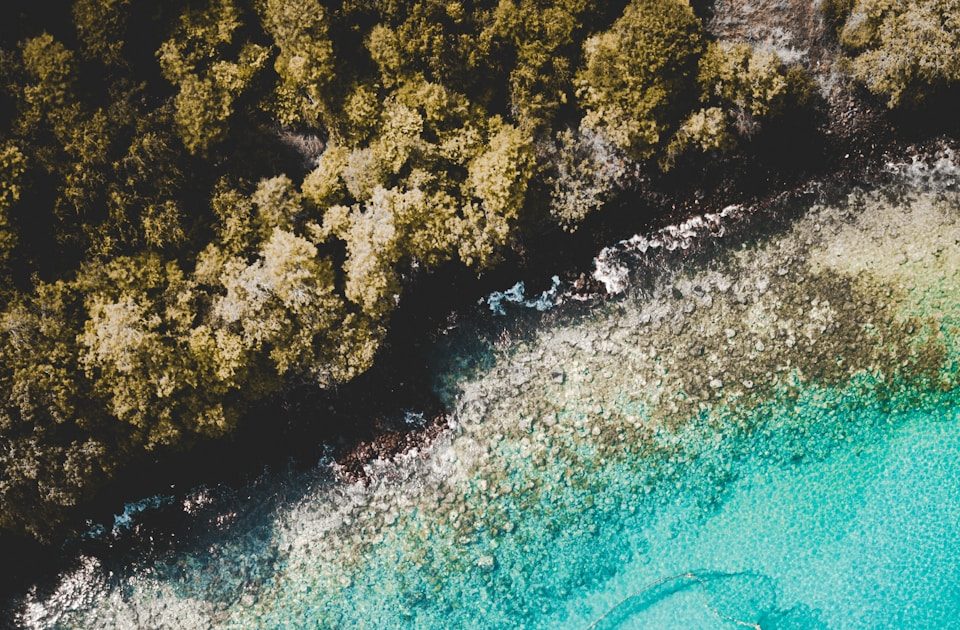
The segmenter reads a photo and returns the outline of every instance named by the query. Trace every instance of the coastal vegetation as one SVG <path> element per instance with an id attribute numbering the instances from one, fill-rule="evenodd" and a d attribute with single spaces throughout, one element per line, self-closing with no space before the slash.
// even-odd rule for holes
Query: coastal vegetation
<path id="1" fill-rule="evenodd" d="M 852 74 L 872 92 L 885 99 L 889 107 L 917 106 L 954 88 L 960 79 L 960 60 L 956 54 L 960 41 L 960 3 L 955 0 L 919 0 L 908 2 L 896 0 L 830 0 L 826 5 L 827 14 L 837 26 L 841 43 L 851 56 Z"/>
<path id="2" fill-rule="evenodd" d="M 639 0 L 592 3 L 581 0 L 382 1 L 258 0 L 75 0 L 56 7 L 16 1 L 0 31 L 0 326 L 0 530 L 48 540 L 130 464 L 231 434 L 252 404 L 281 395 L 293 383 L 331 390 L 370 370 L 408 288 L 425 274 L 454 265 L 478 274 L 489 271 L 543 224 L 571 230 L 644 175 L 693 168 L 708 158 L 748 146 L 755 137 L 813 106 L 815 87 L 801 66 L 787 64 L 772 49 L 713 39 L 687 0 Z M 941 2 L 923 2 L 915 15 L 901 4 L 864 0 L 834 7 L 857 75 L 896 105 L 916 86 L 953 82 L 949 59 L 935 70 L 924 65 L 932 47 L 950 44 L 924 37 L 904 68 L 879 58 L 877 51 L 904 46 L 890 20 L 931 20 Z"/>

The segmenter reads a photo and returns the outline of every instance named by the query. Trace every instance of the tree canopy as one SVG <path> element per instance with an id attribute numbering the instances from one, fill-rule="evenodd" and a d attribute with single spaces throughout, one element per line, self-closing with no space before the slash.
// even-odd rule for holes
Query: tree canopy
<path id="1" fill-rule="evenodd" d="M 839 24 L 840 41 L 850 54 L 853 74 L 872 92 L 885 98 L 889 107 L 921 104 L 931 96 L 957 85 L 960 80 L 960 59 L 956 53 L 960 44 L 960 3 L 956 0 L 917 0 L 909 2 L 898 0 L 834 0 L 827 5 L 830 16 Z"/>
<path id="2" fill-rule="evenodd" d="M 370 369 L 408 285 L 424 273 L 452 264 L 480 273 L 502 261 L 536 217 L 549 217 L 571 230 L 639 170 L 669 169 L 683 155 L 724 151 L 748 139 L 799 95 L 799 74 L 770 52 L 711 40 L 686 0 L 592 3 L 581 0 L 501 0 L 455 1 L 318 0 L 73 0 L 54 10 L 42 3 L 15 2 L 16 27 L 0 30 L 0 266 L 6 277 L 0 292 L 0 472 L 0 528 L 45 537 L 131 462 L 228 434 L 254 402 L 278 395 L 293 381 L 333 389 Z"/>

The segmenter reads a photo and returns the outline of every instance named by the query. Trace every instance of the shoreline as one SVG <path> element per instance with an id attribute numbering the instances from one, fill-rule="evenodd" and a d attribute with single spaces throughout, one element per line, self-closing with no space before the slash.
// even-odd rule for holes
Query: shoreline
<path id="1" fill-rule="evenodd" d="M 677 187 L 671 192 L 625 191 L 608 213 L 593 215 L 576 234 L 563 238 L 561 251 L 551 256 L 525 246 L 525 257 L 507 260 L 484 278 L 471 278 L 465 273 L 442 273 L 416 284 L 403 303 L 417 306 L 398 310 L 382 358 L 371 371 L 334 393 L 294 389 L 250 415 L 243 428 L 227 440 L 131 468 L 123 480 L 106 489 L 87 516 L 100 524 L 113 518 L 119 505 L 131 502 L 115 497 L 140 498 L 171 492 L 185 493 L 198 486 L 224 484 L 238 488 L 256 479 L 262 471 L 290 466 L 301 470 L 311 468 L 319 458 L 328 455 L 339 462 L 348 476 L 363 477 L 363 467 L 375 458 L 396 455 L 429 442 L 445 425 L 447 411 L 431 391 L 425 358 L 447 329 L 477 321 L 476 298 L 523 280 L 536 292 L 557 271 L 556 260 L 566 261 L 558 274 L 580 299 L 592 302 L 605 300 L 604 287 L 592 275 L 596 256 L 605 248 L 638 234 L 651 232 L 735 204 L 751 209 L 756 221 L 762 225 L 764 217 L 818 195 L 833 195 L 883 179 L 885 166 L 894 156 L 930 154 L 941 144 L 953 144 L 946 136 L 927 138 L 915 145 L 894 131 L 887 121 L 861 102 L 851 109 L 877 133 L 873 140 L 859 134 L 853 148 L 847 144 L 852 138 L 842 136 L 841 117 L 831 112 L 819 130 L 820 147 L 827 156 L 815 169 L 808 163 L 803 170 L 780 173 L 780 179 L 762 180 L 755 191 L 746 191 L 731 200 L 729 185 L 718 185 L 703 199 L 696 189 Z M 14 597 L 29 584 L 56 569 L 65 550 L 84 548 L 84 541 L 66 539 L 47 546 L 10 538 L 0 540 L 0 550 L 29 571 L 0 580 L 0 596 Z M 427 417 L 423 426 L 412 427 L 400 420 L 404 409 L 414 409 Z M 316 409 L 327 409 L 326 421 L 316 422 Z M 456 296 L 444 295 L 448 286 L 458 286 Z M 387 391 L 387 396 L 369 397 L 368 391 Z M 458 290 L 463 284 L 471 287 L 470 291 Z M 636 212 L 638 205 L 652 211 Z"/>
<path id="2" fill-rule="evenodd" d="M 816 108 L 777 133 L 761 134 L 750 144 L 715 163 L 691 164 L 668 175 L 645 175 L 600 212 L 593 213 L 572 237 L 550 222 L 537 223 L 517 251 L 496 268 L 481 277 L 447 267 L 429 278 L 415 279 L 391 323 L 390 333 L 373 369 L 337 391 L 318 392 L 308 383 L 296 384 L 250 411 L 235 434 L 217 443 L 201 443 L 182 453 L 167 453 L 137 461 L 88 504 L 78 508 L 74 527 L 84 518 L 108 522 L 125 498 L 147 496 L 207 482 L 243 484 L 265 466 L 284 466 L 290 458 L 308 466 L 331 447 L 352 469 L 361 470 L 364 459 L 411 446 L 409 427 L 395 419 L 404 408 L 418 409 L 436 423 L 444 410 L 429 390 L 424 358 L 443 331 L 470 316 L 477 298 L 522 280 L 535 292 L 555 273 L 563 271 L 563 280 L 575 282 L 586 298 L 601 292 L 591 274 L 596 253 L 613 242 L 731 204 L 776 205 L 778 196 L 796 194 L 809 182 L 828 177 L 856 182 L 886 147 L 893 151 L 903 143 L 889 114 L 873 99 L 831 75 L 838 53 L 834 36 L 805 4 L 787 0 L 779 10 L 765 10 L 744 24 L 736 7 L 722 3 L 702 8 L 706 31 L 717 37 L 777 46 L 771 37 L 785 27 L 797 48 L 788 51 L 822 82 L 823 99 Z M 0 551 L 28 548 L 38 555 L 42 548 L 55 556 L 64 536 L 44 546 L 18 539 L 0 539 Z M 11 579 L 0 577 L 0 594 Z"/>
<path id="3" fill-rule="evenodd" d="M 487 365 L 471 346 L 464 351 L 484 366 L 475 374 L 457 358 L 465 354 L 441 350 L 459 369 L 439 371 L 462 391 L 456 398 L 457 428 L 418 452 L 375 462 L 365 483 L 328 484 L 323 473 L 305 483 L 279 472 L 237 503 L 254 521 L 267 515 L 268 531 L 250 536 L 239 513 L 237 529 L 202 532 L 185 553 L 205 565 L 206 541 L 219 541 L 214 568 L 230 560 L 221 554 L 242 552 L 257 567 L 260 553 L 271 577 L 263 596 L 269 612 L 276 591 L 294 607 L 313 605 L 304 583 L 331 596 L 357 581 L 368 561 L 393 557 L 389 549 L 374 553 L 384 534 L 402 549 L 433 549 L 428 575 L 455 575 L 444 568 L 466 562 L 464 579 L 488 580 L 468 563 L 500 556 L 496 564 L 522 562 L 522 556 L 487 551 L 487 542 L 458 543 L 474 527 L 481 541 L 531 545 L 538 554 L 551 547 L 548 539 L 530 538 L 539 522 L 519 524 L 526 505 L 537 497 L 583 527 L 598 520 L 591 513 L 565 512 L 607 479 L 606 466 L 621 462 L 640 476 L 622 472 L 642 487 L 648 474 L 668 477 L 682 468 L 679 463 L 710 454 L 712 433 L 751 436 L 751 426 L 740 426 L 736 409 L 749 407 L 758 418 L 773 404 L 789 420 L 794 396 L 803 394 L 813 413 L 843 442 L 846 424 L 832 420 L 833 398 L 818 392 L 832 383 L 846 383 L 854 369 L 850 395 L 888 384 L 897 393 L 897 365 L 935 388 L 939 378 L 957 378 L 940 370 L 951 357 L 939 354 L 932 340 L 899 317 L 927 317 L 928 307 L 913 299 L 938 293 L 935 285 L 915 287 L 920 293 L 884 292 L 918 273 L 939 244 L 932 242 L 912 268 L 892 260 L 877 267 L 879 277 L 859 277 L 860 259 L 835 258 L 834 249 L 850 238 L 882 234 L 889 224 L 894 253 L 913 243 L 943 215 L 922 204 L 938 195 L 922 190 L 905 205 L 876 193 L 863 193 L 880 206 L 818 206 L 799 214 L 781 213 L 781 224 L 758 243 L 752 226 L 744 225 L 716 248 L 702 248 L 705 264 L 668 264 L 651 295 L 641 284 L 628 296 L 582 309 L 575 303 L 547 315 L 520 316 L 510 328 L 509 346 L 498 345 L 494 362 Z M 795 418 L 784 462 L 809 450 L 804 424 Z M 220 610 L 219 598 L 187 604 L 173 592 L 163 602 L 185 604 L 184 613 Z M 666 469 L 636 459 L 649 446 L 669 459 Z M 709 423 L 681 422 L 704 404 L 715 410 Z M 607 488 L 615 509 L 632 490 L 617 483 Z M 649 395 L 658 410 L 638 423 L 632 419 Z M 810 383 L 798 384 L 780 365 L 803 369 Z M 398 504 L 420 506 L 419 515 L 391 516 Z M 560 380 L 541 366 L 560 365 L 565 372 Z M 134 606 L 167 606 L 135 596 Z M 954 269 L 955 256 L 949 253 L 943 272 Z M 278 516 L 272 516 L 271 500 L 283 503 Z M 879 396 L 881 410 L 898 399 Z M 616 393 L 628 391 L 637 401 L 620 400 Z M 949 208 L 956 208 L 956 188 L 949 193 Z M 932 271 L 928 281 L 951 283 Z M 722 375 L 724 383 L 713 383 L 710 369 Z M 697 341 L 707 346 L 707 354 L 694 352 Z M 475 336 L 461 331 L 460 338 L 469 345 Z M 369 584 L 353 594 L 362 601 Z M 836 354 L 849 360 L 843 366 L 832 359 Z M 500 337 L 489 327 L 491 344 Z M 765 421 L 778 427 L 778 415 Z M 825 216 L 823 235 L 817 228 Z"/>

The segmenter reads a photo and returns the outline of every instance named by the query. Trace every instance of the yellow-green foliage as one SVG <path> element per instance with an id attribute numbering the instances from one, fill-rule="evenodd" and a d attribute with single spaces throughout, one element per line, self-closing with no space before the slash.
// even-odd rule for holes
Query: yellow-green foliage
<path id="1" fill-rule="evenodd" d="M 506 102 L 516 123 L 530 133 L 548 132 L 559 108 L 573 97 L 572 79 L 580 54 L 582 38 L 606 8 L 603 3 L 590 3 L 583 0 L 500 0 L 471 3 L 442 0 L 421 0 L 407 3 L 381 2 L 347 2 L 344 11 L 347 16 L 376 14 L 376 19 L 365 35 L 366 51 L 378 70 L 377 83 L 390 90 L 409 80 L 419 78 L 443 85 L 467 96 L 474 103 L 483 107 Z"/>
<path id="2" fill-rule="evenodd" d="M 692 71 L 703 48 L 700 22 L 686 0 L 633 0 L 609 30 L 589 38 L 584 45 L 584 66 L 577 76 L 578 96 L 585 113 L 581 127 L 603 133 L 614 145 L 640 159 L 651 157 L 674 125 L 689 93 Z"/>
<path id="3" fill-rule="evenodd" d="M 559 133 L 551 161 L 557 171 L 549 180 L 551 187 L 549 210 L 551 215 L 565 230 L 575 231 L 582 220 L 591 213 L 600 209 L 612 194 L 626 182 L 632 170 L 629 160 L 601 134 L 594 132 L 576 133 L 569 129 Z"/>
<path id="4" fill-rule="evenodd" d="M 402 254 L 403 220 L 425 209 L 423 192 L 419 190 L 401 192 L 395 188 L 388 190 L 377 186 L 363 206 L 351 210 L 344 206 L 337 207 L 329 214 L 323 227 L 346 243 L 348 254 L 344 267 L 346 279 L 345 294 L 368 315 L 376 318 L 383 317 L 392 310 L 399 298 L 400 278 L 397 268 Z"/>
<path id="5" fill-rule="evenodd" d="M 0 477 L 0 529 L 28 532 L 39 537 L 49 533 L 50 523 L 62 518 L 62 511 L 73 506 L 112 473 L 121 454 L 117 448 L 118 432 L 104 429 L 102 412 L 95 406 L 80 406 L 83 378 L 76 363 L 78 352 L 74 327 L 80 299 L 76 290 L 64 282 L 39 285 L 31 294 L 14 297 L 0 317 L 0 434 L 4 448 L 2 457 L 3 473 Z"/>
<path id="6" fill-rule="evenodd" d="M 25 171 L 25 157 L 16 145 L 9 143 L 0 150 L 0 208 L 7 209 L 19 200 L 21 193 L 20 179 Z"/>
<path id="7" fill-rule="evenodd" d="M 30 296 L 18 296 L 9 304 L 0 321 L 0 331 L 5 341 L 0 348 L 5 369 L 3 373 L 4 424 L 19 423 L 27 430 L 40 429 L 46 424 L 60 425 L 79 420 L 81 424 L 93 420 L 93 415 L 87 418 L 79 417 L 77 405 L 76 335 L 65 323 L 73 321 L 78 297 L 76 290 L 63 281 L 49 284 L 41 284 Z"/>
<path id="8" fill-rule="evenodd" d="M 463 226 L 459 239 L 459 256 L 466 264 L 485 267 L 495 260 L 498 253 L 509 241 L 514 223 L 518 219 L 524 204 L 527 186 L 533 170 L 533 153 L 528 139 L 521 130 L 494 120 L 488 141 L 478 156 L 469 163 L 465 186 L 467 200 L 463 208 Z"/>
<path id="9" fill-rule="evenodd" d="M 306 239 L 277 226 L 250 262 L 247 258 L 230 258 L 224 265 L 219 281 L 225 293 L 214 301 L 212 313 L 218 326 L 218 345 L 234 349 L 227 355 L 237 367 L 220 366 L 221 373 L 233 373 L 241 366 L 252 364 L 257 354 L 268 354 L 280 376 L 295 367 L 300 372 L 311 372 L 328 385 L 336 382 L 330 375 L 337 370 L 327 364 L 328 358 L 317 355 L 317 349 L 325 346 L 317 336 L 329 337 L 344 315 L 342 302 L 335 292 L 333 267 L 330 261 L 319 258 L 316 247 Z"/>
<path id="10" fill-rule="evenodd" d="M 9 211 L 20 199 L 22 187 L 21 180 L 25 172 L 25 157 L 15 145 L 8 144 L 0 149 L 0 264 L 5 263 L 16 240 L 16 236 L 9 223 Z"/>
<path id="11" fill-rule="evenodd" d="M 701 102 L 719 102 L 733 107 L 755 118 L 761 119 L 776 115 L 782 111 L 793 87 L 785 65 L 775 52 L 756 48 L 744 43 L 713 42 L 708 47 L 699 64 L 698 82 L 702 90 Z"/>
<path id="12" fill-rule="evenodd" d="M 189 309 L 193 284 L 174 263 L 163 263 L 155 254 L 132 258 L 117 258 L 104 268 L 90 269 L 80 277 L 80 287 L 89 284 L 85 291 L 86 323 L 78 341 L 81 347 L 79 361 L 94 386 L 94 393 L 108 401 L 111 415 L 131 425 L 146 449 L 175 444 L 194 434 L 219 435 L 230 428 L 233 418 L 224 414 L 222 401 L 229 388 L 216 380 L 207 378 L 190 352 L 188 331 L 194 315 Z"/>
<path id="13" fill-rule="evenodd" d="M 840 34 L 841 41 L 851 54 L 853 74 L 873 92 L 886 98 L 889 107 L 895 107 L 903 103 L 922 101 L 933 91 L 956 84 L 960 79 L 960 57 L 956 54 L 960 46 L 960 3 L 956 0 L 856 0 L 834 10 L 846 16 Z"/>
<path id="14" fill-rule="evenodd" d="M 234 43 L 235 31 L 241 26 L 239 9 L 232 0 L 212 0 L 201 10 L 188 10 L 182 14 L 179 28 L 173 37 L 165 42 L 157 53 L 164 76 L 179 88 L 175 101 L 175 120 L 184 144 L 191 153 L 204 153 L 211 144 L 221 141 L 227 133 L 229 119 L 234 112 L 234 103 L 247 89 L 268 58 L 268 50 L 262 46 L 250 43 L 243 44 L 235 62 L 224 58 L 230 45 Z"/>
<path id="15" fill-rule="evenodd" d="M 332 3 L 321 0 L 65 0 L 54 21 L 41 3 L 23 4 L 24 30 L 0 28 L 0 238 L 0 266 L 11 275 L 0 295 L 0 527 L 44 535 L 127 464 L 229 433 L 252 402 L 279 395 L 290 382 L 333 388 L 369 370 L 407 287 L 421 274 L 450 264 L 486 271 L 543 216 L 544 206 L 568 230 L 644 168 L 671 165 L 684 151 L 722 151 L 787 109 L 795 93 L 791 71 L 772 55 L 740 45 L 704 44 L 700 22 L 686 0 L 634 0 L 627 5 L 579 0 L 348 0 Z M 551 199 L 532 199 L 529 190 L 550 191 Z"/>
<path id="16" fill-rule="evenodd" d="M 82 46 L 82 51 L 85 56 L 96 59 L 108 64 L 116 64 L 122 62 L 122 55 L 127 14 L 131 0 L 75 0 L 73 7 L 73 16 L 78 36 Z"/>
<path id="17" fill-rule="evenodd" d="M 325 387 L 346 381 L 369 367 L 383 331 L 378 321 L 359 316 L 335 288 L 335 270 L 331 259 L 321 254 L 310 238 L 311 234 L 300 195 L 288 177 L 263 179 L 249 198 L 233 190 L 220 191 L 213 203 L 219 217 L 218 238 L 199 255 L 194 278 L 211 305 L 210 315 L 198 331 L 191 333 L 196 345 L 202 338 L 211 349 L 212 372 L 228 378 L 222 385 L 255 388 L 291 371 L 309 375 Z M 266 354 L 269 372 L 249 371 L 256 366 L 263 366 Z"/>
<path id="18" fill-rule="evenodd" d="M 484 59 L 488 53 L 479 37 L 482 11 L 470 11 L 463 2 L 444 0 L 419 0 L 409 3 L 378 1 L 370 3 L 355 0 L 346 4 L 359 12 L 368 10 L 372 4 L 379 19 L 366 36 L 366 48 L 379 70 L 381 84 L 387 88 L 396 87 L 406 79 L 419 76 L 427 80 L 440 83 L 457 90 L 462 90 L 479 79 L 476 73 L 484 70 Z"/>
<path id="19" fill-rule="evenodd" d="M 346 244 L 346 295 L 370 317 L 383 318 L 397 305 L 404 270 L 412 265 L 434 266 L 457 257 L 465 264 L 479 268 L 490 265 L 508 243 L 524 202 L 526 190 L 534 166 L 531 142 L 526 134 L 496 117 L 490 118 L 460 95 L 428 81 L 413 81 L 388 94 L 376 119 L 368 122 L 373 130 L 372 141 L 351 148 L 331 144 L 304 182 L 303 195 L 324 215 L 322 223 L 316 223 L 312 233 L 319 243 L 332 235 Z"/>
<path id="20" fill-rule="evenodd" d="M 661 165 L 664 170 L 672 168 L 677 158 L 682 154 L 691 150 L 695 150 L 705 153 L 726 150 L 735 144 L 727 112 L 723 109 L 718 107 L 710 107 L 695 111 L 684 121 L 674 135 L 666 149 Z"/>
<path id="21" fill-rule="evenodd" d="M 680 155 L 693 150 L 703 153 L 716 153 L 732 149 L 740 139 L 752 137 L 766 125 L 780 117 L 791 107 L 797 108 L 808 102 L 813 88 L 805 72 L 796 67 L 788 67 L 775 52 L 754 47 L 748 44 L 719 41 L 709 43 L 699 62 L 697 80 L 700 92 L 700 108 L 689 114 L 672 137 L 661 160 L 661 167 L 669 171 Z"/>
<path id="22" fill-rule="evenodd" d="M 318 160 L 317 165 L 306 177 L 302 186 L 303 195 L 317 208 L 327 208 L 338 203 L 343 199 L 346 192 L 345 184 L 341 176 L 347 166 L 351 151 L 346 147 L 339 145 L 329 145 Z"/>
<path id="23" fill-rule="evenodd" d="M 278 120 L 283 124 L 304 123 L 316 126 L 322 122 L 324 117 L 329 118 L 329 91 L 334 81 L 333 45 L 329 37 L 327 11 L 318 0 L 263 0 L 260 4 L 264 29 L 271 35 L 278 50 L 274 65 L 279 81 L 276 90 Z"/>
<path id="24" fill-rule="evenodd" d="M 732 149 L 740 140 L 755 135 L 764 125 L 810 100 L 812 85 L 803 70 L 785 65 L 775 53 L 742 43 L 704 42 L 700 22 L 686 0 L 633 0 L 610 28 L 587 39 L 583 45 L 584 60 L 576 79 L 578 105 L 585 111 L 576 136 L 560 134 L 555 157 L 556 174 L 552 177 L 551 214 L 569 230 L 592 210 L 600 207 L 629 171 L 623 161 L 656 162 L 662 170 L 671 170 L 682 155 L 690 153 L 717 153 Z"/>
<path id="25" fill-rule="evenodd" d="M 247 45 L 242 49 L 237 62 L 219 61 L 213 64 L 205 76 L 187 73 L 180 82 L 180 89 L 175 101 L 176 112 L 175 117 L 184 145 L 193 153 L 205 151 L 210 145 L 223 139 L 227 131 L 227 123 L 234 110 L 234 102 L 248 85 L 267 58 L 265 49 L 255 45 Z"/>
<path id="26" fill-rule="evenodd" d="M 575 36 L 583 27 L 583 21 L 588 11 L 595 8 L 584 0 L 501 0 L 494 11 L 492 23 L 484 32 L 483 37 L 508 42 L 515 51 L 516 63 L 509 76 L 511 104 L 521 125 L 534 130 L 550 124 L 559 107 L 572 97 L 571 89 L 574 70 Z"/>
<path id="27" fill-rule="evenodd" d="M 182 223 L 183 218 L 181 210 L 176 202 L 172 200 L 168 200 L 158 203 L 147 203 L 143 208 L 141 220 L 141 226 L 144 242 L 153 248 L 162 249 L 169 245 L 177 245 L 186 239 Z"/>
<path id="28" fill-rule="evenodd" d="M 49 34 L 44 34 L 27 40 L 22 47 L 22 62 L 29 81 L 23 87 L 22 95 L 25 107 L 22 112 L 21 126 L 27 128 L 46 123 L 54 133 L 63 139 L 69 134 L 69 128 L 79 114 L 78 107 L 74 101 L 73 88 L 76 73 L 74 54 Z"/>
<path id="29" fill-rule="evenodd" d="M 112 123 L 123 124 L 121 120 L 126 113 L 121 105 L 108 112 L 102 108 L 85 108 L 75 93 L 76 62 L 74 53 L 47 33 L 28 40 L 22 45 L 22 63 L 26 78 L 20 97 L 21 107 L 16 129 L 24 136 L 54 137 L 52 142 L 36 149 L 32 156 L 46 171 L 57 174 L 56 184 L 59 194 L 53 207 L 54 214 L 67 225 L 74 224 L 74 233 L 62 232 L 62 238 L 71 239 L 87 228 L 83 220 L 96 210 L 96 205 L 102 201 L 110 140 L 109 134 Z M 111 120 L 111 114 L 119 120 Z"/>
<path id="30" fill-rule="evenodd" d="M 124 152 L 112 162 L 113 181 L 108 184 L 107 206 L 110 220 L 91 234 L 92 248 L 109 255 L 112 246 L 144 245 L 155 250 L 167 250 L 183 244 L 187 239 L 185 226 L 189 219 L 181 201 L 175 197 L 184 174 L 174 147 L 179 143 L 172 129 L 157 129 L 150 120 L 140 129 Z"/>
<path id="31" fill-rule="evenodd" d="M 224 49 L 233 42 L 235 33 L 241 27 L 240 10 L 233 0 L 208 0 L 199 8 L 187 8 L 180 16 L 178 27 L 170 39 L 165 41 L 158 52 L 158 59 L 165 78 L 174 83 L 178 83 L 190 74 L 200 72 L 213 62 L 218 60 Z"/>

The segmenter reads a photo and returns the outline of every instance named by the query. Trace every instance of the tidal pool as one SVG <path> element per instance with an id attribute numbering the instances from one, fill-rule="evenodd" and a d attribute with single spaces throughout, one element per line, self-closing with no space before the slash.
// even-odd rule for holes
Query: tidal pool
<path id="1" fill-rule="evenodd" d="M 960 395 L 957 366 L 960 313 L 960 205 L 948 164 L 941 169 L 899 174 L 881 191 L 852 193 L 848 199 L 814 206 L 758 237 L 752 225 L 723 225 L 724 237 L 703 239 L 681 231 L 644 244 L 623 296 L 590 306 L 569 308 L 485 338 L 464 330 L 441 352 L 436 385 L 452 409 L 449 427 L 429 447 L 370 465 L 368 484 L 340 480 L 334 467 L 285 483 L 299 486 L 280 506 L 208 534 L 200 543 L 117 567 L 94 557 L 83 558 L 54 592 L 35 592 L 23 604 L 19 619 L 27 627 L 428 628 L 781 628 L 960 627 Z"/>

